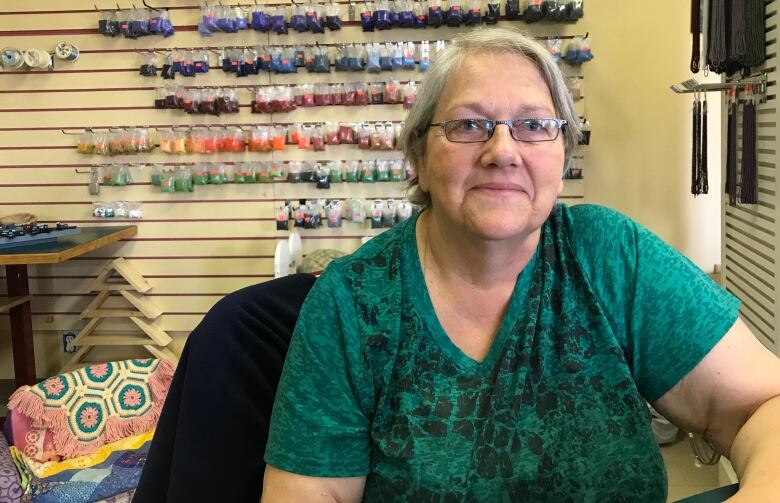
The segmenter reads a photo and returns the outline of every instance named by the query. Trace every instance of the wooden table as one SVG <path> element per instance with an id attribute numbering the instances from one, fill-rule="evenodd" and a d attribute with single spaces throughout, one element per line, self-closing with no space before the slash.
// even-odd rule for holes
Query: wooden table
<path id="1" fill-rule="evenodd" d="M 37 382 L 34 353 L 32 322 L 27 266 L 33 264 L 56 264 L 98 249 L 107 245 L 137 234 L 137 225 L 124 226 L 82 227 L 79 235 L 61 237 L 58 241 L 8 249 L 0 252 L 0 265 L 5 265 L 7 286 L 8 302 L 0 307 L 0 313 L 9 312 L 10 320 L 16 386 L 31 385 Z"/>

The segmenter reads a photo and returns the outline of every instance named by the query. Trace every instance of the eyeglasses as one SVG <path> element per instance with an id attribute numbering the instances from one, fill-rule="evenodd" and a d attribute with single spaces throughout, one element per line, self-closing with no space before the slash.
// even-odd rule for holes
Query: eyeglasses
<path id="1" fill-rule="evenodd" d="M 433 123 L 429 125 L 442 127 L 448 141 L 456 143 L 477 143 L 489 141 L 492 137 L 497 125 L 502 124 L 507 125 L 514 140 L 525 142 L 543 142 L 556 140 L 561 129 L 568 123 L 564 119 L 519 119 L 503 120 L 473 119 L 467 118 L 450 120 L 438 123 Z"/>

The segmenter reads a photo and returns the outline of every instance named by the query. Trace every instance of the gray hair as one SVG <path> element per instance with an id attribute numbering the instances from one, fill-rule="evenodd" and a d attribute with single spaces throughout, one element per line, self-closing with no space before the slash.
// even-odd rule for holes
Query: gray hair
<path id="1" fill-rule="evenodd" d="M 430 195 L 419 188 L 418 169 L 425 155 L 426 137 L 437 106 L 449 77 L 467 54 L 484 53 L 507 53 L 526 58 L 537 65 L 550 91 L 557 117 L 566 120 L 568 124 L 562 131 L 565 149 L 565 160 L 567 164 L 577 146 L 580 133 L 580 122 L 561 70 L 548 49 L 518 30 L 502 28 L 482 28 L 458 35 L 451 40 L 444 49 L 433 57 L 426 75 L 418 90 L 415 101 L 405 121 L 399 142 L 400 148 L 404 153 L 405 158 L 412 164 L 415 174 L 408 184 L 410 201 L 423 208 L 430 205 Z"/>

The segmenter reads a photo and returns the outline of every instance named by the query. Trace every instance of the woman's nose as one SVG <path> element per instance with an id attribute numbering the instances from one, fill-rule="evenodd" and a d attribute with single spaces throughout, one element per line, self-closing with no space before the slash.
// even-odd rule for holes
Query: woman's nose
<path id="1" fill-rule="evenodd" d="M 509 167 L 518 166 L 521 162 L 519 142 L 512 137 L 509 125 L 505 124 L 497 124 L 490 139 L 485 143 L 483 157 L 483 162 L 486 166 L 499 167 Z"/>

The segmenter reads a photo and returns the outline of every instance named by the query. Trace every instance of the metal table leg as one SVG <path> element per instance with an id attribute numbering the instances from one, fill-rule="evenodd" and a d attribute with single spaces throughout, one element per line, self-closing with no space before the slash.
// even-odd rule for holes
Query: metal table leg
<path id="1" fill-rule="evenodd" d="M 31 304 L 28 300 L 13 307 L 9 310 L 12 341 L 14 366 L 16 385 L 20 386 L 25 384 L 32 385 L 37 383 L 35 367 L 34 346 L 31 310 Z M 6 265 L 7 290 L 9 298 L 20 297 L 29 297 L 29 287 L 26 265 Z"/>

